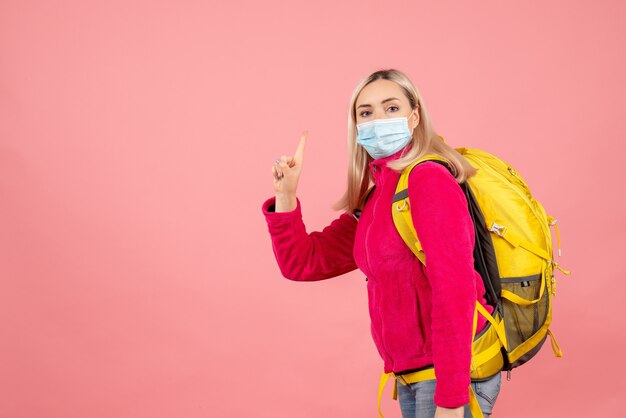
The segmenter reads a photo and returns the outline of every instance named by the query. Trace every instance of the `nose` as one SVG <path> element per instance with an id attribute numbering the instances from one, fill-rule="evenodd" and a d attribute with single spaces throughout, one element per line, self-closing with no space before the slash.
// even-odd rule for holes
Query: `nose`
<path id="1" fill-rule="evenodd" d="M 381 119 L 386 118 L 386 116 L 384 110 L 375 110 L 373 113 L 374 119 Z"/>

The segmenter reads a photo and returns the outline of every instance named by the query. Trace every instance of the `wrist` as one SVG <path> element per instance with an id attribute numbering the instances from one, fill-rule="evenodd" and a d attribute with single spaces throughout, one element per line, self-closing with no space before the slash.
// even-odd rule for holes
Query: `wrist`
<path id="1" fill-rule="evenodd" d="M 297 206 L 297 200 L 295 194 L 287 193 L 277 193 L 275 200 L 275 212 L 287 212 L 295 210 Z"/>

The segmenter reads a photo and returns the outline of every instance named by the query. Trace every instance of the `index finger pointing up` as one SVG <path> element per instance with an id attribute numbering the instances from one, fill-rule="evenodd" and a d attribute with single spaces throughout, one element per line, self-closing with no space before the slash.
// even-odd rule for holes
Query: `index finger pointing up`
<path id="1" fill-rule="evenodd" d="M 294 160 L 297 162 L 302 163 L 303 159 L 304 149 L 307 138 L 308 132 L 308 130 L 306 130 L 301 134 L 301 138 L 297 148 L 294 155 Z"/>

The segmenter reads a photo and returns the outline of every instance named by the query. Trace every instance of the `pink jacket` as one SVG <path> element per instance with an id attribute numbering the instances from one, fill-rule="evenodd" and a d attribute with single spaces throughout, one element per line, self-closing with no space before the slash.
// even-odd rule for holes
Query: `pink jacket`
<path id="1" fill-rule="evenodd" d="M 331 278 L 359 268 L 367 277 L 371 334 L 384 363 L 384 372 L 399 372 L 434 365 L 437 379 L 434 401 L 436 405 L 449 408 L 458 407 L 469 402 L 471 339 L 474 306 L 477 298 L 490 313 L 494 309 L 486 304 L 484 284 L 473 263 L 474 230 L 465 195 L 450 172 L 440 164 L 429 161 L 416 166 L 410 174 L 408 189 L 412 218 L 426 257 L 427 267 L 423 266 L 403 241 L 394 226 L 391 214 L 391 204 L 399 174 L 387 167 L 385 162 L 400 157 L 402 150 L 393 155 L 369 162 L 376 186 L 363 209 L 359 221 L 346 211 L 321 231 L 307 233 L 302 219 L 300 201 L 292 212 L 274 212 L 275 197 L 263 202 L 262 209 L 266 219 L 278 265 L 284 277 L 297 281 L 311 281 Z M 486 320 L 478 314 L 478 331 L 484 328 Z"/>

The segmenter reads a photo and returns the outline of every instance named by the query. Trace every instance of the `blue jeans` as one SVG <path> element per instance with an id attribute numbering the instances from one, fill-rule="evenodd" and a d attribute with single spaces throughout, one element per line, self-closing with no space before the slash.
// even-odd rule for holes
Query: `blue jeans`
<path id="1" fill-rule="evenodd" d="M 404 384 L 401 380 L 398 380 L 397 391 L 398 389 L 398 398 L 403 418 L 434 418 L 436 407 L 434 403 L 434 393 L 436 384 L 436 380 L 429 380 L 413 383 L 409 385 Z M 501 387 L 501 372 L 486 381 L 471 383 L 480 407 L 485 418 L 489 418 Z M 464 418 L 471 418 L 472 416 L 468 405 L 465 405 L 464 414 Z"/>

